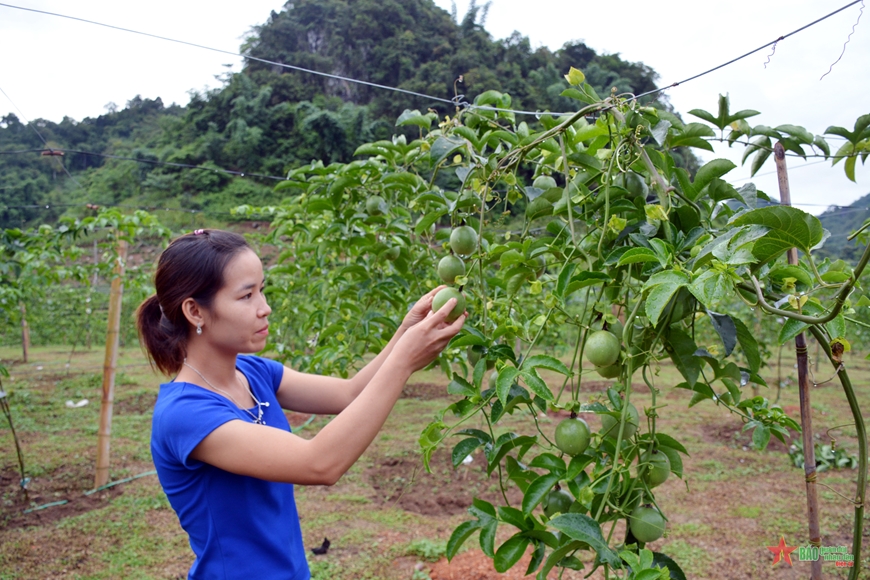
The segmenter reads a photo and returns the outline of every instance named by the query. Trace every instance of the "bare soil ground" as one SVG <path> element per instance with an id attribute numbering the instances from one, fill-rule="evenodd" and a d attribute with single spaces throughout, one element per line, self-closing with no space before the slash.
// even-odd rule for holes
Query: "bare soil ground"
<path id="1" fill-rule="evenodd" d="M 80 409 L 66 409 L 62 402 L 78 394 L 99 401 L 91 385 L 64 374 L 33 374 L 10 382 L 6 382 L 30 480 L 26 499 L 20 489 L 17 459 L 8 424 L 0 421 L 0 580 L 58 578 L 184 578 L 192 560 L 186 539 L 154 476 L 142 476 L 86 496 L 93 485 L 96 403 Z M 504 503 L 497 472 L 487 475 L 481 454 L 453 470 L 449 444 L 432 455 L 431 474 L 424 470 L 416 438 L 438 410 L 452 402 L 443 379 L 433 373 L 412 378 L 383 431 L 363 457 L 334 487 L 297 487 L 297 497 L 306 545 L 312 549 L 329 537 L 331 546 L 325 555 L 308 554 L 314 578 L 358 578 L 466 580 L 524 577 L 530 554 L 506 574 L 497 574 L 472 537 L 452 563 L 443 558 L 444 543 L 458 524 L 471 517 L 465 512 L 473 497 Z M 804 473 L 791 465 L 787 445 L 773 438 L 766 452 L 754 451 L 738 417 L 708 402 L 688 408 L 689 392 L 663 386 L 675 382 L 672 368 L 662 368 L 658 430 L 680 439 L 692 454 L 684 459 L 685 479 L 671 478 L 658 489 L 657 499 L 669 520 L 667 536 L 649 546 L 672 556 L 691 578 L 718 580 L 757 578 L 808 578 L 809 564 L 797 561 L 774 564 L 770 550 L 783 537 L 789 546 L 806 544 Z M 115 405 L 112 481 L 125 480 L 153 469 L 146 449 L 157 380 L 145 369 L 130 367 L 131 384 L 119 387 Z M 845 498 L 854 494 L 856 475 L 853 470 L 836 470 L 819 474 L 823 546 L 851 546 L 852 508 Z M 817 434 L 848 421 L 849 415 L 840 391 L 831 384 L 813 390 L 814 427 Z M 329 418 L 292 413 L 287 416 L 303 437 L 311 437 Z M 590 381 L 581 388 L 581 400 L 601 398 L 608 383 Z M 862 401 L 870 400 L 867 369 L 858 368 L 854 377 Z M 633 400 L 639 409 L 651 403 L 648 388 L 637 384 Z M 784 390 L 781 403 L 795 416 L 796 392 Z M 843 447 L 856 449 L 848 428 L 834 431 Z M 845 577 L 845 571 L 827 563 L 822 567 L 826 578 Z M 542 429 L 551 431 L 564 412 L 542 418 Z M 505 495 L 513 506 L 522 499 L 515 486 L 506 486 Z M 506 422 L 515 429 L 528 424 L 530 418 L 517 414 Z M 562 578 L 581 578 L 590 572 L 591 560 L 583 572 L 568 571 Z M 870 522 L 865 522 L 865 550 L 870 540 Z M 601 424 L 593 415 L 587 419 L 593 431 Z M 127 354 L 131 363 L 142 362 L 132 349 Z M 511 535 L 508 529 L 499 530 L 499 542 Z M 624 533 L 619 523 L 613 538 Z M 761 392 L 772 399 L 776 392 Z"/>

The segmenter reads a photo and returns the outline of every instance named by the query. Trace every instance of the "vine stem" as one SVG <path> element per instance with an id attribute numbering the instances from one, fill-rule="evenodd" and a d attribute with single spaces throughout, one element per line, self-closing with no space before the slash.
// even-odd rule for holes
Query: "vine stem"
<path id="1" fill-rule="evenodd" d="M 597 250 L 599 261 L 603 262 L 602 253 L 602 248 L 605 236 L 607 235 L 608 224 L 610 217 L 610 199 L 609 194 L 610 184 L 610 180 L 608 179 L 604 186 L 605 206 L 605 212 L 602 223 L 602 228 Z M 616 157 L 615 151 L 611 157 L 611 158 L 608 170 L 608 178 L 612 173 L 613 167 Z"/>
<path id="2" fill-rule="evenodd" d="M 854 565 L 850 571 L 849 580 L 857 580 L 861 567 L 861 557 L 864 510 L 866 499 L 866 495 L 868 468 L 868 452 L 866 427 L 856 395 L 847 371 L 843 365 L 833 357 L 830 346 L 822 330 L 815 326 L 810 326 L 809 330 L 823 348 L 831 363 L 835 367 L 855 422 L 858 441 L 858 478 L 853 528 L 853 538 L 852 553 L 854 560 Z"/>
<path id="3" fill-rule="evenodd" d="M 573 216 L 573 203 L 571 199 L 569 188 L 570 180 L 570 174 L 568 164 L 568 160 L 564 140 L 564 136 L 560 133 L 559 140 L 563 161 L 563 170 L 565 177 L 565 194 L 567 201 L 568 218 L 572 241 L 572 245 L 576 248 L 576 235 Z"/>
<path id="4" fill-rule="evenodd" d="M 598 521 L 604 509 L 616 475 L 616 468 L 618 461 L 627 417 L 631 391 L 631 377 L 633 373 L 632 366 L 633 362 L 631 356 L 626 359 L 626 383 L 624 386 L 624 398 L 615 448 L 615 454 L 613 460 L 613 465 L 604 494 L 594 519 Z M 638 300 L 633 309 L 624 326 L 624 335 L 627 337 L 629 344 L 633 333 L 633 322 L 641 305 L 644 300 Z"/>

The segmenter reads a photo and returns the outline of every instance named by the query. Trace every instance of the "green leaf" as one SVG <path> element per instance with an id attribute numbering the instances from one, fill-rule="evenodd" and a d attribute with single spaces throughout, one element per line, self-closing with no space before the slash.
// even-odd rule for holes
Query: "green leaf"
<path id="1" fill-rule="evenodd" d="M 452 450 L 452 461 L 454 469 L 458 467 L 463 461 L 467 457 L 478 447 L 484 443 L 480 439 L 476 438 L 468 438 L 459 442 Z"/>
<path id="2" fill-rule="evenodd" d="M 701 371 L 701 363 L 699 358 L 694 354 L 697 350 L 697 346 L 690 336 L 681 330 L 675 327 L 670 327 L 665 335 L 665 350 L 670 356 L 675 365 L 687 382 L 690 388 L 694 388 Z"/>
<path id="3" fill-rule="evenodd" d="M 427 131 L 430 129 L 433 118 L 429 115 L 422 115 L 419 110 L 413 110 L 405 109 L 401 115 L 398 118 L 396 122 L 396 126 L 414 125 L 418 126 Z"/>
<path id="4" fill-rule="evenodd" d="M 767 234 L 755 242 L 753 253 L 762 264 L 769 261 L 793 247 L 807 253 L 824 239 L 824 229 L 818 218 L 799 209 L 788 206 L 769 206 L 744 213 L 731 222 L 733 226 L 739 226 L 755 224 L 771 228 Z"/>
<path id="5" fill-rule="evenodd" d="M 670 580 L 687 580 L 686 575 L 685 574 L 677 563 L 667 555 L 659 552 L 653 552 L 653 563 L 661 568 L 666 568 L 669 572 L 669 576 Z"/>
<path id="6" fill-rule="evenodd" d="M 532 511 L 542 501 L 558 482 L 561 478 L 561 473 L 547 473 L 536 478 L 529 486 L 526 490 L 523 499 L 522 508 L 524 515 L 530 515 Z"/>
<path id="7" fill-rule="evenodd" d="M 529 371 L 521 371 L 520 375 L 528 388 L 536 395 L 547 401 L 553 401 L 554 397 L 551 391 L 543 380 L 536 374 L 534 370 Z"/>
<path id="8" fill-rule="evenodd" d="M 709 306 L 719 301 L 724 299 L 729 295 L 732 288 L 732 283 L 728 275 L 724 272 L 711 269 L 705 271 L 699 276 L 688 286 L 688 290 L 705 306 Z"/>
<path id="9" fill-rule="evenodd" d="M 688 110 L 688 114 L 695 116 L 704 120 L 718 127 L 719 123 L 718 119 L 712 114 L 705 110 L 699 109 L 693 109 L 689 111 Z M 724 126 L 721 126 L 720 129 L 724 129 Z"/>
<path id="10" fill-rule="evenodd" d="M 547 558 L 543 566 L 536 576 L 536 580 L 548 580 L 549 573 L 555 565 L 559 563 L 569 554 L 584 547 L 583 543 L 579 541 L 572 541 L 554 550 Z"/>
<path id="11" fill-rule="evenodd" d="M 786 278 L 794 278 L 808 289 L 813 286 L 813 280 L 812 275 L 803 268 L 795 265 L 791 265 L 787 266 L 781 266 L 771 269 L 769 276 L 771 279 L 781 283 Z"/>
<path id="12" fill-rule="evenodd" d="M 813 144 L 813 135 L 803 127 L 789 124 L 785 124 L 776 127 L 775 130 L 789 135 L 793 138 L 804 144 Z"/>
<path id="13" fill-rule="evenodd" d="M 689 278 L 681 272 L 670 270 L 661 272 L 651 276 L 644 286 L 644 290 L 651 289 L 649 294 L 646 300 L 645 307 L 646 314 L 653 326 L 657 325 L 660 316 L 672 297 L 680 288 L 689 284 Z"/>
<path id="14" fill-rule="evenodd" d="M 624 252 L 617 263 L 617 266 L 621 266 L 644 262 L 659 262 L 659 259 L 653 251 L 644 247 L 637 247 L 635 248 L 631 248 Z"/>
<path id="15" fill-rule="evenodd" d="M 508 506 L 498 506 L 497 511 L 500 520 L 516 527 L 521 530 L 527 531 L 528 530 L 534 529 L 534 523 L 525 517 L 521 510 Z"/>
<path id="16" fill-rule="evenodd" d="M 564 297 L 566 298 L 574 292 L 580 289 L 597 284 L 609 282 L 611 279 L 608 275 L 602 272 L 596 272 L 584 271 L 574 276 L 566 287 Z"/>
<path id="17" fill-rule="evenodd" d="M 459 525 L 452 533 L 446 545 L 445 554 L 449 562 L 455 556 L 462 545 L 474 532 L 480 530 L 480 522 L 476 521 L 466 521 Z"/>
<path id="18" fill-rule="evenodd" d="M 761 356 L 758 343 L 756 339 L 746 325 L 738 318 L 732 316 L 732 320 L 735 326 L 737 338 L 751 371 L 755 373 L 759 371 L 761 364 Z"/>
<path id="19" fill-rule="evenodd" d="M 565 291 L 570 281 L 577 264 L 572 262 L 566 262 L 563 266 L 559 274 L 554 292 L 557 297 L 564 298 Z"/>
<path id="20" fill-rule="evenodd" d="M 430 151 L 430 155 L 433 165 L 437 165 L 449 155 L 449 154 L 466 145 L 467 141 L 459 137 L 453 137 L 439 136 L 432 145 Z"/>
<path id="21" fill-rule="evenodd" d="M 556 358 L 549 355 L 533 355 L 524 360 L 521 366 L 521 370 L 530 370 L 536 368 L 544 368 L 561 374 L 565 376 L 572 376 L 571 372 L 566 365 Z"/>
<path id="22" fill-rule="evenodd" d="M 773 151 L 763 149 L 759 150 L 752 162 L 750 176 L 754 176 L 761 168 Z"/>
<path id="23" fill-rule="evenodd" d="M 482 526 L 479 541 L 482 550 L 484 554 L 491 558 L 495 558 L 494 549 L 498 520 L 493 518 L 485 521 Z"/>
<path id="24" fill-rule="evenodd" d="M 520 534 L 516 534 L 499 547 L 495 554 L 494 561 L 494 567 L 497 572 L 504 573 L 516 564 L 525 552 L 530 542 L 530 539 Z"/>
<path id="25" fill-rule="evenodd" d="M 715 330 L 722 341 L 725 349 L 725 357 L 730 356 L 737 343 L 737 333 L 736 326 L 732 319 L 729 315 L 716 313 L 708 309 L 707 313 Z"/>
<path id="26" fill-rule="evenodd" d="M 763 425 L 755 428 L 753 435 L 753 447 L 758 450 L 765 450 L 770 439 L 771 432 L 769 426 Z"/>
<path id="27" fill-rule="evenodd" d="M 719 178 L 736 168 L 735 164 L 729 160 L 725 159 L 714 159 L 700 168 L 697 172 L 693 183 L 695 190 L 699 192 L 715 178 Z"/>
<path id="28" fill-rule="evenodd" d="M 831 153 L 830 151 L 830 147 L 826 140 L 820 135 L 816 135 L 813 141 L 813 145 L 815 146 L 824 153 L 825 157 L 829 157 Z"/>
<path id="29" fill-rule="evenodd" d="M 600 561 L 615 566 L 619 565 L 620 560 L 616 552 L 612 550 L 604 539 L 598 522 L 584 514 L 569 514 L 560 514 L 550 521 L 550 525 L 574 540 L 586 543 L 596 552 Z"/>
<path id="30" fill-rule="evenodd" d="M 703 137 L 715 137 L 715 132 L 707 125 L 696 123 L 688 123 L 680 133 L 676 134 L 671 138 L 670 145 L 673 148 L 682 146 L 693 147 L 713 151 L 713 146 Z"/>
<path id="31" fill-rule="evenodd" d="M 496 381 L 496 393 L 503 406 L 507 404 L 507 400 L 511 387 L 516 381 L 519 371 L 514 367 L 507 366 L 500 370 Z"/>
<path id="32" fill-rule="evenodd" d="M 854 182 L 856 182 L 855 172 L 857 157 L 853 156 L 846 159 L 844 166 L 844 170 L 847 178 Z"/>
<path id="33" fill-rule="evenodd" d="M 464 379 L 455 374 L 453 380 L 448 384 L 447 393 L 453 395 L 457 395 L 467 397 L 472 397 L 479 394 L 478 390 Z"/>

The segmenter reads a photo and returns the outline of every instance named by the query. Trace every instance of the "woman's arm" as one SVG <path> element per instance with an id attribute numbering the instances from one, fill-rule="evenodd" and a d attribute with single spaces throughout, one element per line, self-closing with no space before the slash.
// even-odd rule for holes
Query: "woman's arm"
<path id="1" fill-rule="evenodd" d="M 444 321 L 452 303 L 406 330 L 358 396 L 310 441 L 281 430 L 240 421 L 229 421 L 211 432 L 194 450 L 190 457 L 231 472 L 268 480 L 311 485 L 332 485 L 348 470 L 367 448 L 383 425 L 411 374 L 431 363 L 461 328 L 465 320 L 464 315 L 449 325 Z"/>
<path id="2" fill-rule="evenodd" d="M 302 373 L 286 367 L 277 395 L 277 399 L 283 408 L 303 413 L 326 414 L 337 414 L 344 410 L 366 387 L 387 359 L 397 343 L 408 329 L 426 318 L 431 309 L 432 297 L 445 286 L 439 286 L 422 297 L 413 306 L 389 342 L 378 355 L 350 379 L 345 379 Z"/>

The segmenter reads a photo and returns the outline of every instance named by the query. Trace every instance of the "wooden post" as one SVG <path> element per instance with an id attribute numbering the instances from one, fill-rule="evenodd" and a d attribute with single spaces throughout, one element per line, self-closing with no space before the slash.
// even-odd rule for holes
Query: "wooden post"
<path id="1" fill-rule="evenodd" d="M 29 359 L 29 352 L 31 344 L 30 341 L 29 327 L 27 321 L 27 317 L 26 306 L 24 302 L 20 300 L 19 305 L 21 317 L 22 346 L 23 352 L 23 362 L 27 363 Z"/>
<path id="2" fill-rule="evenodd" d="M 820 547 L 821 543 L 818 496 L 816 482 L 817 477 L 810 400 L 810 388 L 808 370 L 808 356 L 807 345 L 804 333 L 799 333 L 795 339 L 802 432 L 803 449 L 804 453 L 809 535 L 810 542 L 813 546 Z M 781 203 L 790 207 L 790 192 L 785 159 L 785 152 L 781 143 L 777 142 L 774 148 L 774 152 Z M 819 558 L 811 565 L 811 580 L 821 580 L 821 567 L 823 559 Z M 798 265 L 797 248 L 790 248 L 787 255 L 789 264 Z"/>
<path id="3" fill-rule="evenodd" d="M 115 374 L 117 363 L 123 287 L 123 279 L 128 243 L 124 240 L 119 240 L 117 244 L 117 259 L 113 272 L 110 294 L 105 354 L 103 372 L 102 391 L 95 482 L 94 487 L 97 488 L 108 483 L 109 475 L 110 442 L 115 381 Z"/>

